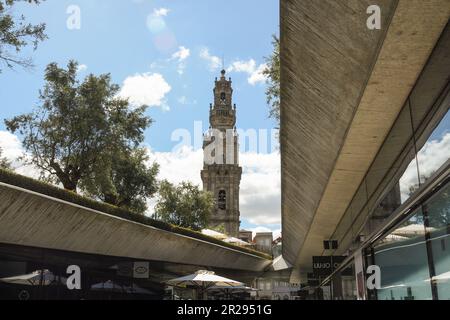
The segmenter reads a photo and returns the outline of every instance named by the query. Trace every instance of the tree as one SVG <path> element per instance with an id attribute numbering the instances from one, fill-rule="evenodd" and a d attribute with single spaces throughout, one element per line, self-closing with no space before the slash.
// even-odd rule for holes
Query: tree
<path id="1" fill-rule="evenodd" d="M 449 205 L 450 201 L 450 191 L 447 189 L 442 190 L 439 195 L 440 196 L 434 197 L 434 201 L 432 201 L 427 204 L 428 218 L 428 223 L 430 227 L 438 230 L 442 228 L 447 228 L 450 224 L 450 209 Z M 408 196 L 410 197 L 414 195 L 431 177 L 431 176 L 420 175 L 421 184 L 415 184 L 409 186 L 409 191 Z M 423 215 L 417 215 L 418 223 L 424 223 Z"/>
<path id="2" fill-rule="evenodd" d="M 212 227 L 208 227 L 212 230 L 223 234 L 226 234 L 226 229 L 224 224 L 219 224 L 219 225 Z"/>
<path id="3" fill-rule="evenodd" d="M 11 164 L 8 160 L 7 158 L 3 157 L 2 156 L 3 151 L 1 147 L 0 148 L 0 169 L 11 169 Z"/>
<path id="4" fill-rule="evenodd" d="M 273 35 L 273 41 L 272 39 L 273 48 L 273 52 L 271 56 L 266 58 L 267 67 L 262 73 L 268 78 L 266 92 L 267 102 L 270 108 L 269 113 L 269 117 L 275 120 L 279 126 L 280 120 L 280 41 L 277 36 Z"/>
<path id="5" fill-rule="evenodd" d="M 82 189 L 86 191 L 91 197 L 98 198 L 107 203 L 133 211 L 140 214 L 144 214 L 147 208 L 146 199 L 154 194 L 158 188 L 156 177 L 159 170 L 159 165 L 155 163 L 147 166 L 149 158 L 145 148 L 134 148 L 131 152 L 112 155 L 108 163 L 101 163 L 100 166 L 106 166 L 108 169 L 99 169 L 93 171 L 93 176 L 83 179 L 81 182 Z"/>
<path id="6" fill-rule="evenodd" d="M 163 221 L 186 228 L 190 228 L 197 231 L 206 227 L 208 223 L 210 213 L 213 207 L 214 203 L 213 195 L 210 192 L 202 191 L 196 186 L 188 182 L 183 182 L 177 186 L 166 181 L 162 181 L 159 190 L 159 197 L 155 209 L 156 216 Z"/>
<path id="7" fill-rule="evenodd" d="M 14 4 L 20 2 L 27 2 L 31 4 L 39 4 L 41 0 L 0 0 L 0 61 L 8 67 L 12 68 L 17 65 L 27 68 L 32 66 L 32 62 L 30 58 L 23 58 L 16 56 L 23 48 L 31 43 L 35 51 L 39 43 L 46 39 L 45 30 L 45 24 L 33 25 L 25 22 L 25 17 L 22 15 L 16 19 L 12 14 L 8 13 Z"/>
<path id="8" fill-rule="evenodd" d="M 88 75 L 81 84 L 76 78 L 78 65 L 75 61 L 69 61 L 67 69 L 59 68 L 55 62 L 47 65 L 45 77 L 46 83 L 40 94 L 41 105 L 31 113 L 18 116 L 10 120 L 5 120 L 6 127 L 11 133 L 19 132 L 23 137 L 23 146 L 30 156 L 26 161 L 35 166 L 41 171 L 41 178 L 45 178 L 50 182 L 59 182 L 68 190 L 76 192 L 81 180 L 96 177 L 109 177 L 104 171 L 110 169 L 109 163 L 114 155 L 130 153 L 132 149 L 139 145 L 144 139 L 143 131 L 151 124 L 151 119 L 144 115 L 146 106 L 130 109 L 128 100 L 116 97 L 120 86 L 111 83 L 111 78 L 109 74 L 105 74 L 98 76 Z"/>

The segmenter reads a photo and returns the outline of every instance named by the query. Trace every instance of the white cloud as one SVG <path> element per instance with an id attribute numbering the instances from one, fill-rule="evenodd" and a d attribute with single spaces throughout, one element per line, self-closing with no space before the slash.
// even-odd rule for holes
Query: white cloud
<path id="1" fill-rule="evenodd" d="M 419 152 L 418 155 L 418 160 L 421 177 L 429 177 L 441 167 L 450 157 L 450 133 L 445 133 L 440 140 L 434 140 L 427 142 Z M 408 167 L 400 180 L 400 187 L 402 199 L 403 200 L 409 199 L 410 187 L 417 187 L 418 182 L 416 161 L 414 159 Z"/>
<path id="2" fill-rule="evenodd" d="M 277 224 L 281 223 L 281 187 L 280 164 L 280 156 L 278 152 L 268 154 L 246 153 L 240 154 L 240 162 L 243 169 L 243 173 L 241 182 L 240 201 L 240 209 L 242 217 L 249 221 L 250 223 L 258 225 L 271 224 Z"/>
<path id="3" fill-rule="evenodd" d="M 272 225 L 281 223 L 281 198 L 280 157 L 279 153 L 266 154 L 246 153 L 240 154 L 240 160 L 243 171 L 240 194 L 240 206 L 241 218 L 246 220 L 255 225 Z M 203 150 L 194 150 L 188 147 L 182 147 L 179 151 L 162 153 L 150 151 L 152 161 L 157 161 L 160 165 L 160 171 L 159 178 L 167 180 L 174 183 L 179 183 L 182 181 L 190 181 L 197 185 L 202 185 L 200 173 L 203 167 Z"/>
<path id="4" fill-rule="evenodd" d="M 418 154 L 418 160 L 421 176 L 429 177 L 447 161 L 450 157 L 450 132 L 443 135 L 443 137 L 439 140 L 434 140 L 427 142 Z"/>
<path id="5" fill-rule="evenodd" d="M 25 150 L 23 148 L 21 142 L 17 136 L 6 131 L 0 131 L 0 146 L 2 149 L 2 157 L 6 157 L 11 163 L 14 170 L 19 174 L 34 178 L 39 178 L 39 173 L 38 169 L 33 166 L 24 164 L 24 162 L 18 159 L 19 157 L 26 156 Z"/>
<path id="6" fill-rule="evenodd" d="M 166 23 L 164 19 L 168 14 L 170 10 L 166 8 L 156 8 L 152 13 L 147 16 L 147 21 L 146 23 L 148 28 L 152 33 L 157 34 L 165 30 L 166 28 Z"/>
<path id="7" fill-rule="evenodd" d="M 190 49 L 183 47 L 185 46 L 180 46 L 178 50 L 172 55 L 172 59 L 177 60 L 180 62 L 184 61 L 186 59 L 190 56 Z"/>
<path id="8" fill-rule="evenodd" d="M 3 151 L 2 156 L 6 157 L 8 160 L 13 161 L 17 158 L 21 156 L 23 154 L 23 150 L 22 145 L 20 141 L 17 136 L 14 135 L 7 131 L 0 131 L 0 146 L 2 150 Z"/>
<path id="9" fill-rule="evenodd" d="M 254 72 L 256 68 L 256 61 L 253 59 L 251 59 L 247 61 L 236 61 L 231 64 L 227 70 L 229 72 L 244 72 L 250 74 Z"/>
<path id="10" fill-rule="evenodd" d="M 157 17 L 167 16 L 170 11 L 169 9 L 165 8 L 156 8 L 158 9 L 154 9 L 153 14 L 156 18 Z"/>
<path id="11" fill-rule="evenodd" d="M 267 76 L 263 74 L 263 72 L 267 67 L 267 65 L 266 64 L 262 64 L 258 66 L 258 67 L 255 71 L 251 73 L 248 79 L 249 84 L 254 85 L 255 85 L 258 83 L 265 83 L 267 80 Z"/>
<path id="12" fill-rule="evenodd" d="M 170 60 L 176 60 L 178 63 L 177 68 L 177 72 L 181 75 L 183 74 L 186 67 L 185 61 L 190 55 L 190 49 L 183 47 L 185 46 L 180 46 L 177 51 L 173 54 Z"/>
<path id="13" fill-rule="evenodd" d="M 131 104 L 135 106 L 146 105 L 151 107 L 156 106 L 166 109 L 168 108 L 166 102 L 166 96 L 171 90 L 171 86 L 167 83 L 162 75 L 158 73 L 144 73 L 142 74 L 137 74 L 128 77 L 124 80 L 119 96 L 123 98 L 128 98 Z"/>
<path id="14" fill-rule="evenodd" d="M 207 48 L 202 48 L 200 51 L 200 57 L 208 62 L 208 66 L 210 70 L 211 71 L 215 71 L 220 68 L 221 64 L 221 59 L 218 57 L 210 54 L 209 49 Z"/>
<path id="15" fill-rule="evenodd" d="M 86 71 L 88 69 L 87 65 L 83 64 L 80 64 L 77 69 L 77 73 L 80 73 Z"/>
<path id="16" fill-rule="evenodd" d="M 231 64 L 227 70 L 229 72 L 246 73 L 248 76 L 248 83 L 252 85 L 256 85 L 258 83 L 263 83 L 268 79 L 262 72 L 267 68 L 267 64 L 264 63 L 257 66 L 255 59 L 251 59 L 247 61 L 239 60 L 235 61 Z"/>
<path id="17" fill-rule="evenodd" d="M 160 166 L 159 179 L 165 179 L 173 183 L 179 183 L 183 181 L 189 181 L 197 185 L 201 185 L 202 183 L 200 173 L 203 167 L 203 151 L 200 149 L 195 151 L 191 148 L 185 146 L 176 151 L 170 152 L 156 152 L 149 149 L 150 157 L 150 161 L 156 161 Z"/>

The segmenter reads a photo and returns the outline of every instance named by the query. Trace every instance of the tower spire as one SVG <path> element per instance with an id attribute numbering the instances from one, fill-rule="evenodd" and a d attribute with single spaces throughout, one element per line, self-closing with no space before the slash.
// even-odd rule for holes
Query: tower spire
<path id="1" fill-rule="evenodd" d="M 226 70 L 225 69 L 225 62 L 224 53 L 222 56 L 222 68 L 221 75 L 222 79 L 225 79 Z"/>
<path id="2" fill-rule="evenodd" d="M 239 199 L 239 194 L 242 169 L 239 165 L 239 137 L 235 131 L 236 119 L 236 108 L 233 108 L 233 92 L 231 79 L 226 81 L 225 76 L 225 64 L 223 59 L 223 67 L 221 80 L 215 80 L 214 95 L 214 104 L 210 106 L 210 131 L 212 135 L 205 136 L 203 145 L 205 161 L 201 176 L 203 184 L 203 189 L 211 192 L 216 199 L 214 208 L 212 210 L 209 226 L 213 228 L 221 226 L 225 228 L 225 233 L 236 238 L 239 233 L 240 222 Z"/>

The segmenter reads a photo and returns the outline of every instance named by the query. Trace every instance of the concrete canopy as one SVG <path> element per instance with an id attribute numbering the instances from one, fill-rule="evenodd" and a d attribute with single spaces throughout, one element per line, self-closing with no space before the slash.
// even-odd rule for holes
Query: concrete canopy
<path id="1" fill-rule="evenodd" d="M 4 183 L 0 183 L 0 243 L 73 252 L 155 261 L 168 262 L 187 265 L 202 266 L 206 268 L 220 268 L 232 270 L 242 270 L 259 272 L 271 265 L 271 261 L 255 255 L 187 236 L 159 229 L 148 225 L 114 216 L 59 199 L 54 198 Z"/>
<path id="2" fill-rule="evenodd" d="M 405 102 L 448 20 L 450 7 L 449 0 L 422 1 L 418 0 L 351 1 L 337 0 L 289 0 L 281 2 L 281 134 L 283 255 L 294 267 L 311 270 L 312 256 L 323 254 L 323 241 L 330 238 Z M 382 30 L 370 30 L 366 27 L 367 9 L 371 4 L 380 6 L 382 14 Z"/>

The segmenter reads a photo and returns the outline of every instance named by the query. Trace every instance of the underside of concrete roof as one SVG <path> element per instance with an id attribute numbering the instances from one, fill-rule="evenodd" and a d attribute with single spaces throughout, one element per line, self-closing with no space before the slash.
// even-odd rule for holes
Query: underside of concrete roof
<path id="1" fill-rule="evenodd" d="M 443 0 L 423 1 L 419 0 L 374 0 L 335 1 L 287 0 L 281 2 L 281 133 L 283 257 L 296 268 L 311 268 L 311 257 L 323 253 L 323 241 L 331 236 L 378 152 L 417 80 L 448 21 L 449 11 L 449 1 Z M 369 30 L 366 25 L 369 5 L 378 5 L 381 9 L 381 30 Z"/>

